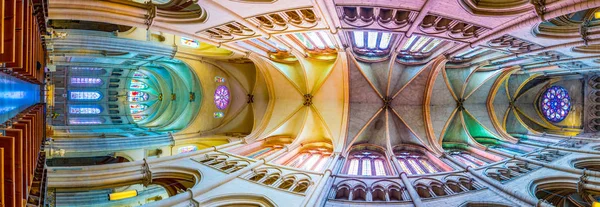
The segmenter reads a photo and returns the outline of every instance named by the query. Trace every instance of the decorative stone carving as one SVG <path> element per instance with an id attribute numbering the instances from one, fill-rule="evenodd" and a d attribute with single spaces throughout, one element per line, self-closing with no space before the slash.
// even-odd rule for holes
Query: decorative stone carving
<path id="1" fill-rule="evenodd" d="M 433 15 L 427 15 L 419 25 L 419 29 L 425 33 L 430 34 L 444 34 L 448 37 L 453 39 L 462 40 L 477 37 L 482 34 L 488 31 L 489 29 L 482 26 L 451 19 L 444 17 Z"/>
<path id="2" fill-rule="evenodd" d="M 246 19 L 264 30 L 271 31 L 301 30 L 312 28 L 319 24 L 319 18 L 315 14 L 312 8 L 301 8 L 303 9 L 298 9 L 283 11 L 256 16 Z"/>
<path id="3" fill-rule="evenodd" d="M 223 41 L 235 40 L 236 39 L 255 36 L 256 32 L 248 28 L 237 22 L 232 22 L 221 25 L 198 32 L 197 33 L 202 35 L 209 39 L 213 39 Z"/>
<path id="4" fill-rule="evenodd" d="M 396 31 L 404 28 L 415 19 L 418 13 L 404 9 L 395 8 L 377 7 L 351 6 L 340 6 L 336 8 L 339 16 L 345 26 L 362 28 L 365 27 L 369 27 L 378 28 Z M 375 26 L 374 23 L 378 23 Z"/>

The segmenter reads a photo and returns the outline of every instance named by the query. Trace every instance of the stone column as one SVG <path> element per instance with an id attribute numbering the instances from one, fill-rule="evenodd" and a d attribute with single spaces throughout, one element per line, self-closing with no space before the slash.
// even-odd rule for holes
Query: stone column
<path id="1" fill-rule="evenodd" d="M 420 207 L 425 206 L 422 202 L 421 198 L 420 197 L 412 184 L 408 178 L 406 174 L 398 164 L 399 162 L 396 157 L 392 155 L 391 160 L 392 164 L 399 174 L 405 187 L 407 190 L 415 207 Z"/>

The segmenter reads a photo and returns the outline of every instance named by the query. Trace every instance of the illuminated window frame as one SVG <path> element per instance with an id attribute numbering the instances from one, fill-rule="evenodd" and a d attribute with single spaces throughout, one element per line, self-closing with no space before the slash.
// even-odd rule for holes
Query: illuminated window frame
<path id="1" fill-rule="evenodd" d="M 350 175 L 371 176 L 384 176 L 388 175 L 388 170 L 386 164 L 385 156 L 380 153 L 374 151 L 368 150 L 359 150 L 361 151 L 352 152 L 350 156 L 349 162 L 346 170 L 346 174 Z"/>
<path id="2" fill-rule="evenodd" d="M 290 50 L 287 46 L 279 44 L 271 40 L 264 37 L 260 37 L 236 42 L 236 44 L 246 49 L 251 51 L 268 57 L 281 58 L 285 58 L 291 56 Z"/>
<path id="3" fill-rule="evenodd" d="M 392 43 L 395 39 L 395 35 L 389 32 L 369 31 L 353 31 L 348 33 L 352 43 L 354 52 L 361 55 L 377 57 L 378 56 L 384 56 L 390 53 Z"/>
<path id="4" fill-rule="evenodd" d="M 197 40 L 189 38 L 183 37 L 181 37 L 180 41 L 182 45 L 193 48 L 198 48 L 200 46 L 200 42 Z"/>
<path id="5" fill-rule="evenodd" d="M 434 173 L 441 172 L 440 168 L 432 162 L 423 154 L 419 152 L 409 151 L 400 151 L 395 154 L 400 166 L 406 173 L 411 175 L 416 174 L 422 175 L 423 174 L 430 174 Z"/>
<path id="6" fill-rule="evenodd" d="M 104 82 L 101 78 L 87 77 L 70 77 L 69 82 L 70 80 L 70 86 L 77 87 L 98 87 L 103 85 L 105 83 Z"/>
<path id="7" fill-rule="evenodd" d="M 447 41 L 442 39 L 432 37 L 416 35 L 413 35 L 402 45 L 398 56 L 399 59 L 413 60 L 417 60 L 426 58 L 430 56 L 437 50 L 447 43 Z"/>
<path id="8" fill-rule="evenodd" d="M 101 107 L 97 105 L 69 105 L 69 114 L 80 114 L 91 115 L 100 114 L 102 111 L 102 107 Z"/>
<path id="9" fill-rule="evenodd" d="M 312 52 L 317 52 L 321 53 L 323 52 L 327 53 L 331 53 L 336 51 L 336 46 L 333 39 L 324 31 L 316 31 L 312 32 L 299 33 L 289 34 L 285 35 L 297 44 L 301 46 L 305 51 Z"/>
<path id="10" fill-rule="evenodd" d="M 70 117 L 69 120 L 69 125 L 96 125 L 103 124 L 105 120 L 101 117 Z"/>
<path id="11" fill-rule="evenodd" d="M 103 96 L 101 92 L 99 91 L 69 91 L 69 100 L 80 101 L 97 101 L 101 100 Z"/>

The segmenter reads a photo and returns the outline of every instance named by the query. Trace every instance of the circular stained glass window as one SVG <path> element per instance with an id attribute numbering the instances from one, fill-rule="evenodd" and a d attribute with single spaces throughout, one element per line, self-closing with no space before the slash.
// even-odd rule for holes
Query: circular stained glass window
<path id="1" fill-rule="evenodd" d="M 543 94 L 541 102 L 541 108 L 545 118 L 552 122 L 559 122 L 565 119 L 569 112 L 571 108 L 571 100 L 567 90 L 560 86 L 552 86 L 546 90 Z"/>
<path id="2" fill-rule="evenodd" d="M 218 109 L 223 110 L 228 106 L 230 99 L 230 95 L 229 91 L 227 87 L 223 85 L 219 85 L 221 86 L 218 86 L 214 94 L 214 100 L 215 104 Z"/>

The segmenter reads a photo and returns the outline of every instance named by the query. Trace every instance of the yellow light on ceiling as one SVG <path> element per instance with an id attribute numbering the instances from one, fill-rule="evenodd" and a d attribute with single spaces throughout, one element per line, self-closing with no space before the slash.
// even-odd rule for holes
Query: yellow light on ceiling
<path id="1" fill-rule="evenodd" d="M 126 191 L 115 193 L 113 193 L 109 194 L 109 200 L 113 201 L 114 200 L 119 200 L 134 197 L 138 195 L 138 194 L 137 190 L 128 190 L 130 191 Z"/>
<path id="2" fill-rule="evenodd" d="M 600 203 L 595 201 L 592 203 L 592 207 L 600 207 Z M 597 19 L 598 17 L 598 13 L 597 11 L 595 15 L 596 17 Z"/>
<path id="3" fill-rule="evenodd" d="M 596 19 L 600 19 L 600 11 L 598 11 L 594 13 L 595 20 Z"/>

